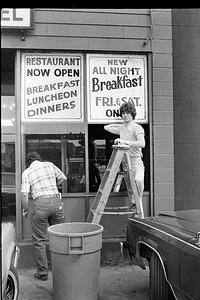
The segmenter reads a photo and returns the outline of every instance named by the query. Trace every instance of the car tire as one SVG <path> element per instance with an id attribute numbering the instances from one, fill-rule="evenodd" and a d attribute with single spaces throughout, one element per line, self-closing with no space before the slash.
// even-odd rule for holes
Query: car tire
<path id="1" fill-rule="evenodd" d="M 13 266 L 11 266 L 9 271 L 6 285 L 5 298 L 3 299 L 8 300 L 16 300 L 18 299 L 19 289 L 19 279 L 17 271 Z"/>
<path id="2" fill-rule="evenodd" d="M 174 297 L 170 287 L 166 280 L 163 268 L 161 264 L 160 260 L 158 256 L 155 252 L 153 252 L 150 259 L 149 266 L 150 270 L 149 279 L 149 286 L 150 300 L 174 300 Z"/>

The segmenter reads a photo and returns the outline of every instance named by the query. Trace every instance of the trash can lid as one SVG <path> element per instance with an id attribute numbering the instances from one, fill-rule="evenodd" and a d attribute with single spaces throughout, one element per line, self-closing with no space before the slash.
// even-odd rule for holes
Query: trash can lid
<path id="1" fill-rule="evenodd" d="M 68 223 L 62 223 L 54 225 L 52 225 L 48 227 L 48 231 L 51 235 L 68 236 L 81 236 L 79 235 L 86 236 L 93 235 L 101 233 L 104 229 L 102 225 L 93 223 L 83 222 L 70 222 Z"/>

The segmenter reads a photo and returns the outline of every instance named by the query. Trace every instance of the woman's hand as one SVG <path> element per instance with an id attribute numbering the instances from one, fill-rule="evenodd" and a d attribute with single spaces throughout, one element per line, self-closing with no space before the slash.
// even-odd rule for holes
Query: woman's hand
<path id="1" fill-rule="evenodd" d="M 120 144 L 120 140 L 121 142 L 120 138 L 118 138 L 114 140 L 114 143 L 115 145 Z"/>
<path id="2" fill-rule="evenodd" d="M 129 144 L 125 141 L 119 138 L 118 138 L 114 140 L 114 143 L 115 145 L 120 144 L 127 144 L 125 145 Z"/>

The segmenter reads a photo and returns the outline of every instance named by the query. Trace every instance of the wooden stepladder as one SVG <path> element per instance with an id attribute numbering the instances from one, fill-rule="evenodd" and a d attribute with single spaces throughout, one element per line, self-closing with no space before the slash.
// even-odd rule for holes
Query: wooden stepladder
<path id="1" fill-rule="evenodd" d="M 102 179 L 98 190 L 95 198 L 92 204 L 87 218 L 87 222 L 95 223 L 99 224 L 103 214 L 114 214 L 114 212 L 104 212 L 109 196 L 114 185 L 113 191 L 118 192 L 123 178 L 124 178 L 126 184 L 129 201 L 129 208 L 135 206 L 136 210 L 135 212 L 138 216 L 143 218 L 144 216 L 142 201 L 138 194 L 138 190 L 135 182 L 133 179 L 133 171 L 131 167 L 130 158 L 127 150 L 129 150 L 130 146 L 124 145 L 113 145 L 113 151 Z M 123 172 L 119 172 L 121 163 L 123 167 Z M 117 214 L 123 214 L 128 212 L 122 212 Z"/>

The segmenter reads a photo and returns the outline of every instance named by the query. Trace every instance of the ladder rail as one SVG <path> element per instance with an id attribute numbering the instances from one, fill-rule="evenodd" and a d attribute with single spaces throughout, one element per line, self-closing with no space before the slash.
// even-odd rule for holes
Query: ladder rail
<path id="1" fill-rule="evenodd" d="M 106 170 L 101 181 L 100 185 L 95 198 L 91 207 L 90 212 L 87 219 L 87 222 L 90 222 L 92 217 L 92 223 L 99 223 L 101 218 L 101 214 L 100 211 L 104 210 L 105 207 L 110 194 L 117 174 L 122 160 L 124 155 L 124 149 L 120 149 L 120 152 L 117 151 L 117 148 L 114 148 Z"/>

